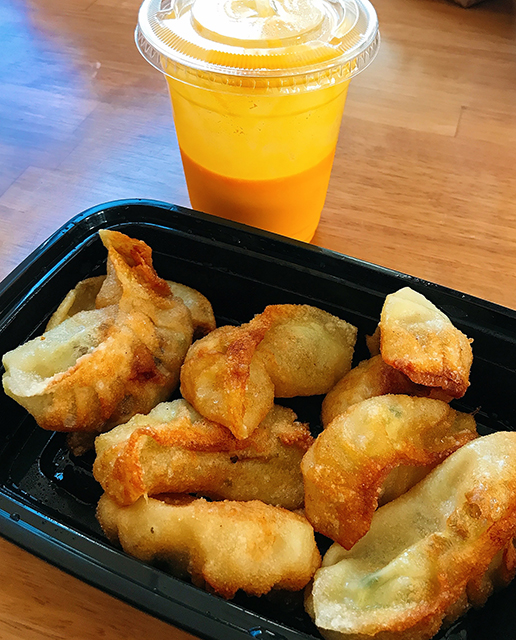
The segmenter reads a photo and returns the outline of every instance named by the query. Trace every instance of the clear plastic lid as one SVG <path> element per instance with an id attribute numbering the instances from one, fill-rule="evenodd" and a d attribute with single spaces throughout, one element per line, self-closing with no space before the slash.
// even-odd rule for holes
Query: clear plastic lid
<path id="1" fill-rule="evenodd" d="M 378 22 L 375 10 L 368 0 L 144 0 L 140 9 L 136 36 L 137 46 L 144 57 L 154 66 L 167 75 L 176 77 L 186 70 L 224 76 L 224 83 L 245 79 L 293 79 L 324 71 L 341 80 L 351 78 L 369 65 L 376 55 L 379 44 Z"/>

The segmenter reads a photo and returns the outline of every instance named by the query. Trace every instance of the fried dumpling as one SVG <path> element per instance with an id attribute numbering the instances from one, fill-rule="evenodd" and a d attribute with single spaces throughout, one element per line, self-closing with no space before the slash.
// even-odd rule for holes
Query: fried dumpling
<path id="1" fill-rule="evenodd" d="M 440 461 L 461 446 L 477 437 L 475 420 L 471 415 L 457 412 L 446 403 L 438 400 L 400 395 L 384 395 L 353 404 L 346 413 L 336 417 L 317 438 L 304 457 L 301 466 L 305 487 L 305 512 L 314 529 L 349 549 L 367 532 L 377 506 L 392 500 L 406 491 L 423 477 Z"/>
<path id="2" fill-rule="evenodd" d="M 192 317 L 194 332 L 194 339 L 198 339 L 208 334 L 216 328 L 216 322 L 212 306 L 208 299 L 197 290 L 183 284 L 167 280 L 167 283 L 173 295 L 181 299 L 189 310 Z"/>
<path id="3" fill-rule="evenodd" d="M 95 309 L 97 297 L 107 276 L 97 276 L 80 281 L 65 297 L 48 322 L 45 331 L 52 329 L 77 313 L 83 311 Z M 216 325 L 214 314 L 211 304 L 206 297 L 196 290 L 183 284 L 167 280 L 170 289 L 174 296 L 180 298 L 191 313 L 195 339 L 202 337 L 214 329 Z M 104 307 L 107 301 L 102 300 Z M 108 300 L 108 304 L 115 301 Z M 118 289 L 118 294 L 122 293 Z"/>
<path id="4" fill-rule="evenodd" d="M 422 295 L 407 287 L 387 296 L 381 312 L 380 329 L 380 349 L 382 358 L 387 364 L 404 373 L 415 383 L 431 387 L 439 387 L 453 397 L 458 398 L 464 395 L 469 385 L 469 375 L 472 362 L 471 340 L 455 327 L 446 315 Z"/>
<path id="5" fill-rule="evenodd" d="M 49 331 L 53 329 L 69 318 L 83 311 L 88 311 L 96 308 L 95 302 L 99 292 L 107 276 L 96 276 L 80 281 L 73 289 L 69 291 L 49 320 L 45 328 L 45 332 Z"/>
<path id="6" fill-rule="evenodd" d="M 122 507 L 104 494 L 97 507 L 97 517 L 107 537 L 113 542 L 119 542 L 126 552 L 146 562 L 157 560 L 168 565 L 173 573 L 182 577 L 190 574 L 195 585 L 205 587 L 230 599 L 240 589 L 250 595 L 260 596 L 275 588 L 294 591 L 303 589 L 320 565 L 320 555 L 315 542 L 313 529 L 303 515 L 265 504 L 259 501 L 241 502 L 230 501 L 212 502 L 187 496 L 163 497 L 163 500 L 141 498 L 130 506 Z"/>
<path id="7" fill-rule="evenodd" d="M 181 393 L 202 415 L 229 428 L 237 438 L 247 438 L 272 408 L 275 397 L 288 397 L 324 394 L 350 369 L 356 337 L 356 328 L 344 321 L 322 310 L 306 305 L 272 305 L 248 323 L 238 327 L 226 326 L 217 329 L 191 346 L 181 372 Z"/>
<path id="8" fill-rule="evenodd" d="M 307 609 L 323 636 L 334 640 L 380 638 L 391 640 L 427 640 L 437 633 L 443 622 L 450 623 L 472 606 L 481 606 L 495 588 L 506 585 L 514 577 L 516 562 L 513 540 L 516 534 L 516 433 L 499 432 L 470 442 L 452 454 L 406 494 L 379 509 L 375 514 L 369 532 L 348 552 L 335 543 L 324 557 L 323 566 L 314 577 L 313 588 L 306 601 Z"/>
<path id="9" fill-rule="evenodd" d="M 297 509 L 303 506 L 304 491 L 300 465 L 302 457 L 313 441 L 307 426 L 297 422 L 294 411 L 276 405 L 249 438 L 238 441 L 227 428 L 203 418 L 184 399 L 159 404 L 147 416 L 137 415 L 125 424 L 97 437 L 95 444 L 97 456 L 93 468 L 95 478 L 109 496 L 121 505 L 131 504 L 141 496 L 162 493 L 197 493 L 211 498 L 245 501 L 258 499 L 264 502 L 289 509 Z"/>
<path id="10" fill-rule="evenodd" d="M 180 368 L 192 340 L 193 330 L 191 315 L 181 299 L 173 296 L 167 283 L 158 277 L 152 266 L 151 249 L 144 243 L 117 232 L 104 230 L 99 233 L 108 251 L 107 275 L 96 295 L 94 309 L 78 311 L 39 337 L 6 354 L 3 359 L 5 370 L 3 381 L 5 392 L 28 410 L 41 427 L 51 430 L 73 432 L 100 432 L 125 421 L 137 413 L 146 413 L 169 395 L 178 383 Z M 81 296 L 91 302 L 96 284 L 85 283 Z"/>
<path id="11" fill-rule="evenodd" d="M 389 394 L 402 394 L 436 398 L 449 402 L 452 398 L 439 388 L 434 388 L 416 384 L 409 379 L 406 375 L 383 362 L 380 354 L 362 362 L 343 376 L 324 398 L 321 415 L 323 425 L 329 424 L 334 418 L 343 413 L 352 405 L 369 398 Z"/>

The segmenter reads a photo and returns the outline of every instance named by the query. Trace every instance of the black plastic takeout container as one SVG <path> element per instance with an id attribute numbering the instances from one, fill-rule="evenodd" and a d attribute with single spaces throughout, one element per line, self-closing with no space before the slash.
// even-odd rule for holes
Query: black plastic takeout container
<path id="1" fill-rule="evenodd" d="M 385 295 L 407 285 L 416 289 L 441 308 L 463 332 L 474 339 L 474 360 L 469 391 L 456 408 L 476 412 L 481 433 L 513 428 L 516 380 L 516 312 L 412 277 L 325 250 L 164 203 L 130 199 L 97 206 L 71 219 L 0 284 L 0 355 L 40 333 L 61 299 L 80 279 L 105 273 L 106 253 L 96 233 L 101 228 L 116 229 L 147 242 L 152 248 L 156 270 L 160 276 L 195 287 L 211 300 L 219 324 L 246 322 L 270 303 L 306 303 L 315 305 L 358 325 L 359 332 L 355 361 L 368 357 L 364 337 L 375 330 Z M 76 576 L 160 618 L 204 638 L 227 640 L 251 638 L 294 640 L 321 638 L 302 607 L 301 594 L 285 598 L 279 593 L 275 597 L 249 598 L 239 594 L 229 602 L 124 554 L 105 540 L 93 514 L 101 490 L 91 476 L 92 455 L 77 459 L 67 452 L 64 435 L 42 431 L 25 411 L 1 391 L 0 484 L 0 534 Z M 484 609 L 471 612 L 439 636 L 459 640 L 516 638 L 515 584 L 491 597 Z M 315 434 L 319 428 L 320 398 L 289 400 L 301 419 L 310 421 Z"/>

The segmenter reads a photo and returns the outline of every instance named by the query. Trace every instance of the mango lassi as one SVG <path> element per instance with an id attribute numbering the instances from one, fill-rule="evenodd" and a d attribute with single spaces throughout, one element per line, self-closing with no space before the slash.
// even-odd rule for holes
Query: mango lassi
<path id="1" fill-rule="evenodd" d="M 322 210 L 326 195 L 334 154 L 332 153 L 316 166 L 294 175 L 266 180 L 248 180 L 228 177 L 208 170 L 199 165 L 182 153 L 183 166 L 188 185 L 192 206 L 199 211 L 209 211 L 215 215 L 264 229 L 273 229 L 277 233 L 308 241 L 314 235 L 318 220 L 314 213 Z"/>
<path id="2" fill-rule="evenodd" d="M 376 14 L 367 0 L 167 0 L 164 5 L 156 0 L 145 0 L 140 11 L 137 41 L 144 56 L 164 73 L 168 83 L 184 170 L 192 206 L 202 211 L 309 242 L 315 232 L 324 203 L 350 78 L 367 66 L 376 54 L 379 39 Z"/>

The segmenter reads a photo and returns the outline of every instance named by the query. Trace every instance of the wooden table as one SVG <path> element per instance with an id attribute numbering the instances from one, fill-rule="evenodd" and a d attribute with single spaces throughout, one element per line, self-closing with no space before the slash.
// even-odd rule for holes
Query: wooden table
<path id="1" fill-rule="evenodd" d="M 467 10 L 443 0 L 375 0 L 384 39 L 376 62 L 351 85 L 326 206 L 314 243 L 516 308 L 516 8 L 511 0 L 494 0 Z M 145 197 L 189 205 L 164 79 L 140 57 L 132 40 L 139 0 L 0 0 L 0 274 L 2 278 L 67 219 L 91 205 L 120 198 Z M 29 640 L 58 639 L 183 639 L 190 636 L 108 596 L 0 539 L 0 638 Z"/>

